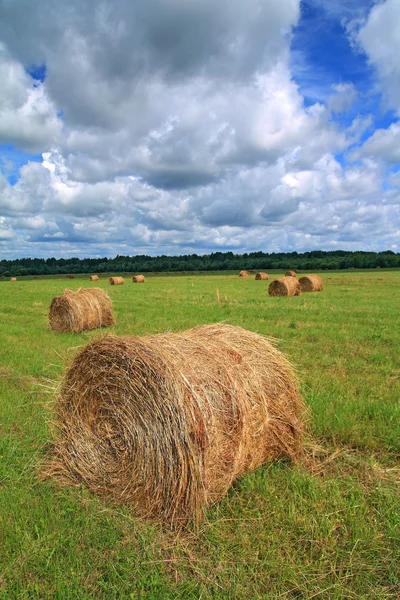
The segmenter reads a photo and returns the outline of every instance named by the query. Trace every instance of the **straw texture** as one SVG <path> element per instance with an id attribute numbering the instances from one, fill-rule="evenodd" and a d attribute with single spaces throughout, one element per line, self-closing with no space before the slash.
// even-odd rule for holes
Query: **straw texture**
<path id="1" fill-rule="evenodd" d="M 51 330 L 59 332 L 79 332 L 96 328 L 110 326 L 115 323 L 113 315 L 111 299 L 101 288 L 91 288 L 87 289 L 80 289 L 76 292 L 66 289 L 62 296 L 54 297 L 50 305 L 49 316 L 49 323 Z"/>
<path id="2" fill-rule="evenodd" d="M 109 280 L 110 285 L 120 285 L 124 284 L 124 280 L 123 277 L 119 276 L 115 276 L 117 277 L 110 277 Z"/>
<path id="3" fill-rule="evenodd" d="M 285 273 L 285 277 L 296 277 L 296 271 L 292 270 L 287 270 Z"/>
<path id="4" fill-rule="evenodd" d="M 268 294 L 272 296 L 296 296 L 301 294 L 299 282 L 296 278 L 292 277 L 282 277 L 284 278 L 277 279 L 271 282 L 268 289 Z"/>
<path id="5" fill-rule="evenodd" d="M 249 275 L 250 275 L 248 271 L 242 270 L 241 272 L 240 270 L 239 277 L 249 277 Z"/>
<path id="6" fill-rule="evenodd" d="M 318 275 L 312 274 L 299 278 L 299 282 L 300 286 L 302 292 L 315 292 L 323 290 L 323 285 L 321 277 Z"/>
<path id="7" fill-rule="evenodd" d="M 98 275 L 91 275 L 89 279 L 91 280 L 89 281 L 98 281 L 99 279 Z"/>
<path id="8" fill-rule="evenodd" d="M 264 272 L 260 272 L 256 274 L 255 279 L 256 280 L 268 280 L 269 278 L 268 274 Z"/>
<path id="9" fill-rule="evenodd" d="M 138 276 L 133 276 L 132 280 L 134 283 L 138 283 L 145 282 L 145 279 L 143 275 L 136 275 Z"/>

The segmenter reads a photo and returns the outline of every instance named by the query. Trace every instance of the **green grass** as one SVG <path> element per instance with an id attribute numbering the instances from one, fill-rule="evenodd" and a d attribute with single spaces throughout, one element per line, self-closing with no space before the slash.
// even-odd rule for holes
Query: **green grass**
<path id="1" fill-rule="evenodd" d="M 48 598 L 67 599 L 100 598 L 201 599 L 267 598 L 376 599 L 397 598 L 400 593 L 399 562 L 399 526 L 400 332 L 398 315 L 400 272 L 323 272 L 324 292 L 291 298 L 269 298 L 266 293 L 268 282 L 223 274 L 149 277 L 144 285 L 109 286 L 106 280 L 89 284 L 86 278 L 6 281 L 0 283 L 0 550 L 0 598 Z M 223 500 L 211 508 L 199 530 L 178 534 L 136 519 L 132 508 L 105 505 L 82 488 L 63 489 L 37 478 L 38 466 L 44 457 L 50 434 L 52 388 L 59 379 L 66 361 L 98 331 L 79 334 L 55 334 L 48 330 L 47 317 L 49 302 L 66 287 L 76 289 L 82 286 L 102 286 L 113 299 L 117 324 L 112 330 L 118 334 L 143 334 L 181 330 L 198 324 L 223 321 L 278 338 L 280 347 L 297 366 L 302 382 L 302 391 L 308 407 L 311 433 L 318 445 L 313 472 L 281 463 L 267 465 L 237 482 Z"/>

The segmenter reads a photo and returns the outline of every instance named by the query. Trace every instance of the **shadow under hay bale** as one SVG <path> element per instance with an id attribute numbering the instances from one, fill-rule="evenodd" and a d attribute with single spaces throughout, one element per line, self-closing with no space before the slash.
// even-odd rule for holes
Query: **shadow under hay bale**
<path id="1" fill-rule="evenodd" d="M 301 294 L 299 282 L 296 278 L 292 277 L 282 277 L 284 278 L 277 279 L 271 282 L 268 289 L 268 294 L 272 296 L 297 296 Z"/>
<path id="2" fill-rule="evenodd" d="M 136 275 L 138 276 L 133 276 L 132 281 L 135 283 L 145 282 L 145 279 L 143 275 Z"/>
<path id="3" fill-rule="evenodd" d="M 285 271 L 285 277 L 296 277 L 296 271 L 292 270 L 289 270 Z"/>
<path id="4" fill-rule="evenodd" d="M 91 281 L 98 281 L 99 279 L 98 275 L 91 275 L 89 279 Z"/>
<path id="5" fill-rule="evenodd" d="M 268 274 L 264 272 L 260 272 L 256 274 L 255 279 L 256 280 L 268 280 L 269 278 Z"/>
<path id="6" fill-rule="evenodd" d="M 249 277 L 249 275 L 250 275 L 248 271 L 242 270 L 241 272 L 240 270 L 239 277 Z"/>
<path id="7" fill-rule="evenodd" d="M 119 276 L 115 277 L 110 277 L 109 280 L 109 284 L 112 285 L 120 285 L 124 284 L 124 280 L 123 277 Z"/>
<path id="8" fill-rule="evenodd" d="M 300 285 L 301 291 L 304 292 L 313 292 L 322 291 L 323 289 L 322 279 L 319 275 L 311 274 L 312 275 L 303 276 L 298 280 Z"/>
<path id="9" fill-rule="evenodd" d="M 59 332 L 79 332 L 96 328 L 114 325 L 115 322 L 112 309 L 112 304 L 108 295 L 101 288 L 91 288 L 89 289 L 80 289 L 76 292 L 69 290 L 64 290 L 63 296 L 58 296 L 53 299 L 50 305 L 49 316 L 49 323 L 51 330 Z"/>
<path id="10" fill-rule="evenodd" d="M 132 503 L 138 515 L 158 520 L 179 527 L 202 518 L 205 506 L 222 497 L 235 479 L 270 460 L 286 458 L 295 460 L 303 454 L 301 441 L 303 405 L 292 368 L 283 355 L 264 336 L 225 324 L 196 327 L 188 331 L 141 337 L 123 337 L 109 336 L 91 341 L 74 360 L 66 373 L 56 405 L 58 435 L 53 445 L 52 456 L 42 476 L 53 476 L 66 485 L 82 482 L 94 493 L 115 503 Z"/>

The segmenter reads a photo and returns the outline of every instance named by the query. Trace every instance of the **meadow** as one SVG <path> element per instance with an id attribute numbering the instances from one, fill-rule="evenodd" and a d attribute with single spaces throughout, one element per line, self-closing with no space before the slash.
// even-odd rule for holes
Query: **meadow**
<path id="1" fill-rule="evenodd" d="M 370 599 L 398 598 L 400 594 L 400 542 L 399 457 L 400 419 L 399 306 L 400 272 L 382 270 L 323 272 L 324 292 L 288 298 L 267 297 L 268 281 L 242 280 L 236 274 L 146 275 L 146 283 L 134 285 L 128 276 L 123 286 L 109 286 L 107 279 L 89 283 L 88 277 L 31 279 L 0 283 L 0 598 L 56 598 L 61 600 L 98 598 L 157 599 L 233 599 L 237 598 Z M 273 337 L 300 374 L 302 395 L 308 407 L 308 462 L 304 465 L 272 463 L 237 481 L 223 500 L 210 507 L 200 528 L 177 533 L 150 522 L 138 520 L 130 506 L 112 506 L 94 498 L 84 487 L 62 488 L 37 476 L 51 439 L 52 400 L 66 364 L 84 344 L 100 333 L 96 330 L 79 334 L 56 334 L 48 329 L 48 308 L 53 295 L 82 287 L 102 287 L 112 297 L 117 324 L 109 330 L 117 334 L 141 334 L 178 331 L 203 323 L 226 322 Z"/>

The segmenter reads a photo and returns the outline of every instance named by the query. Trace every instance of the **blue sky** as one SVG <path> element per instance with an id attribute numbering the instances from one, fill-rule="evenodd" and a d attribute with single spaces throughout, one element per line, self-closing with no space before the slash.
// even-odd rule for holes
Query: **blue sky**
<path id="1" fill-rule="evenodd" d="M 0 8 L 0 256 L 112 256 L 118 253 L 177 254 L 218 250 L 249 251 L 302 251 L 314 249 L 400 250 L 400 151 L 400 61 L 399 57 L 400 3 L 395 0 L 376 2 L 361 0 L 249 0 L 245 7 L 239 0 L 160 0 L 147 0 L 94 3 L 92 9 L 77 0 L 66 4 L 55 0 L 50 15 L 44 1 L 15 0 Z"/>

